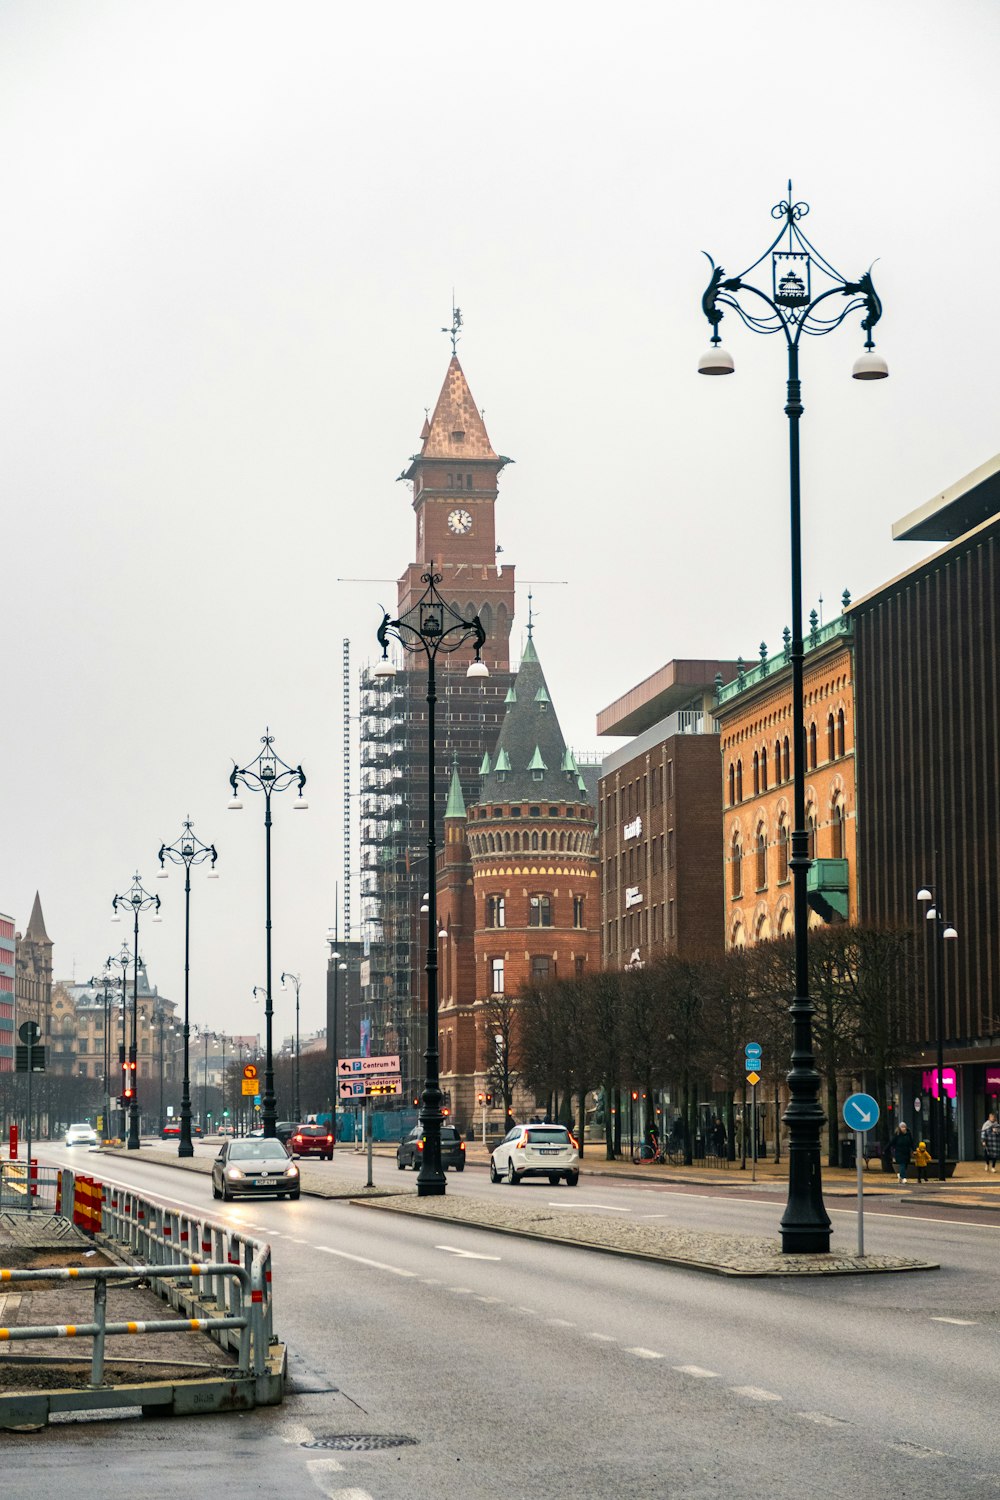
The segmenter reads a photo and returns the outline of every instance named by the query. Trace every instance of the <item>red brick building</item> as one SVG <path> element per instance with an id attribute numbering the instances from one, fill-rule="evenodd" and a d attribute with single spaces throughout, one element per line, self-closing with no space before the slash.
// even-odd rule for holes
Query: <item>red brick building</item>
<path id="1" fill-rule="evenodd" d="M 508 693 L 506 713 L 494 753 L 483 755 L 481 787 L 476 802 L 466 808 L 457 773 L 453 772 L 438 868 L 438 911 L 440 926 L 440 1045 L 442 1087 L 450 1091 L 456 1119 L 464 1127 L 473 1119 L 477 1092 L 486 1088 L 494 1040 L 486 1015 L 492 995 L 517 996 L 528 985 L 582 973 L 600 963 L 599 875 L 594 802 L 581 772 L 564 739 L 530 633 L 517 675 Z"/>
<path id="2" fill-rule="evenodd" d="M 633 734 L 628 744 L 604 758 L 599 788 L 604 966 L 616 968 L 643 962 L 655 951 L 697 955 L 722 949 L 723 937 L 721 902 L 722 871 L 718 850 L 722 827 L 720 748 L 713 707 L 716 673 L 726 680 L 735 675 L 736 663 L 713 661 L 672 661 L 597 715 L 598 734 Z"/>

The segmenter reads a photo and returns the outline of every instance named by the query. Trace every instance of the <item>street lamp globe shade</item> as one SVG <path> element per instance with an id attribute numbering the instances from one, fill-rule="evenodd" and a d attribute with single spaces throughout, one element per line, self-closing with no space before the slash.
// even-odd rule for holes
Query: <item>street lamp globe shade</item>
<path id="1" fill-rule="evenodd" d="M 169 879 L 169 872 L 165 869 L 167 868 L 163 868 L 157 873 L 156 878 L 162 880 Z"/>
<path id="2" fill-rule="evenodd" d="M 713 346 L 700 357 L 698 363 L 698 373 L 705 375 L 717 376 L 726 375 L 734 373 L 735 367 L 732 355 L 726 350 L 720 346 Z"/>
<path id="3" fill-rule="evenodd" d="M 441 940 L 446 940 L 448 937 L 448 932 L 442 928 L 438 933 L 438 938 Z"/>
<path id="4" fill-rule="evenodd" d="M 385 658 L 376 663 L 373 669 L 372 675 L 377 678 L 389 679 L 395 676 L 396 669 L 393 663 Z"/>
<path id="5" fill-rule="evenodd" d="M 857 380 L 871 381 L 888 378 L 889 373 L 887 363 L 881 355 L 869 350 L 864 352 L 855 362 L 852 369 L 852 377 Z"/>
<path id="6" fill-rule="evenodd" d="M 419 909 L 420 914 L 427 914 L 429 911 L 429 907 L 427 903 L 423 902 Z"/>
<path id="7" fill-rule="evenodd" d="M 227 810 L 243 810 L 243 806 L 242 802 L 238 797 L 234 796 L 227 805 Z"/>
<path id="8" fill-rule="evenodd" d="M 154 915 L 151 919 L 153 923 L 158 923 L 162 922 L 162 918 L 158 915 Z"/>
<path id="9" fill-rule="evenodd" d="M 470 663 L 467 669 L 467 678 L 488 678 L 490 675 L 487 665 L 481 660 L 477 659 Z"/>
<path id="10" fill-rule="evenodd" d="M 206 879 L 219 879 L 219 873 L 216 869 L 211 869 L 207 874 Z"/>
<path id="11" fill-rule="evenodd" d="M 112 923 L 120 923 L 121 919 L 119 915 L 116 910 L 111 919 Z"/>
<path id="12" fill-rule="evenodd" d="M 933 897 L 932 892 L 926 887 L 922 887 L 917 893 L 916 898 L 919 902 L 933 902 Z"/>
<path id="13" fill-rule="evenodd" d="M 303 798 L 300 797 L 293 802 L 293 810 L 308 810 L 309 803 Z"/>
<path id="14" fill-rule="evenodd" d="M 953 940 L 958 938 L 958 931 L 950 924 L 943 929 L 942 938 L 946 940 Z"/>

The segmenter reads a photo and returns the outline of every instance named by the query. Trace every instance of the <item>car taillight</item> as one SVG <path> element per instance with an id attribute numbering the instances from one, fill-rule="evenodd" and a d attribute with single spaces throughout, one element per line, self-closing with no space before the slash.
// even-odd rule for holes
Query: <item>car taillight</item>
<path id="1" fill-rule="evenodd" d="M 525 1149 L 527 1142 L 527 1137 L 519 1140 L 516 1144 L 515 1149 Z"/>
<path id="2" fill-rule="evenodd" d="M 464 1152 L 466 1148 L 465 1142 L 459 1142 L 459 1149 Z"/>
<path id="3" fill-rule="evenodd" d="M 424 1148 L 424 1143 L 421 1139 L 421 1141 L 417 1142 L 417 1150 L 421 1152 Z"/>
<path id="4" fill-rule="evenodd" d="M 295 1139 L 296 1143 L 301 1144 L 303 1139 L 302 1135 L 296 1135 Z"/>
<path id="5" fill-rule="evenodd" d="M 332 1135 L 328 1135 L 326 1139 L 328 1143 L 331 1143 L 333 1139 Z"/>
<path id="6" fill-rule="evenodd" d="M 575 1150 L 579 1151 L 579 1147 L 578 1142 L 571 1132 L 568 1132 L 569 1140 Z"/>

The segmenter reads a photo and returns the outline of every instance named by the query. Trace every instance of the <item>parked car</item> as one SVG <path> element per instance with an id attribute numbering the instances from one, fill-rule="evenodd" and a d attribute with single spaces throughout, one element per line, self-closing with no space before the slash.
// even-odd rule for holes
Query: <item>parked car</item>
<path id="1" fill-rule="evenodd" d="M 464 1170 L 465 1160 L 465 1143 L 455 1126 L 441 1125 L 441 1162 L 443 1170 L 451 1167 L 458 1171 Z M 397 1168 L 402 1171 L 409 1167 L 418 1170 L 421 1164 L 424 1147 L 424 1131 L 422 1126 L 416 1125 L 399 1144 L 397 1148 Z"/>
<path id="2" fill-rule="evenodd" d="M 316 1155 L 328 1161 L 332 1161 L 334 1150 L 334 1137 L 327 1127 L 317 1124 L 304 1124 L 299 1126 L 291 1136 L 287 1143 L 291 1151 L 298 1156 Z"/>
<path id="3" fill-rule="evenodd" d="M 286 1143 L 296 1131 L 299 1127 L 295 1122 L 285 1121 L 277 1121 L 275 1127 L 275 1132 L 276 1138 Z"/>
<path id="4" fill-rule="evenodd" d="M 231 1200 L 238 1195 L 257 1196 L 267 1194 L 298 1199 L 300 1195 L 299 1169 L 291 1159 L 285 1147 L 275 1139 L 243 1139 L 224 1142 L 212 1166 L 212 1192 L 215 1199 Z"/>
<path id="5" fill-rule="evenodd" d="M 68 1147 L 77 1145 L 94 1146 L 98 1145 L 98 1138 L 95 1129 L 88 1123 L 76 1123 L 70 1125 L 67 1129 L 64 1136 L 64 1145 Z"/>
<path id="6" fill-rule="evenodd" d="M 576 1140 L 565 1127 L 552 1124 L 527 1124 L 513 1127 L 490 1156 L 490 1181 L 496 1183 L 502 1179 L 513 1186 L 530 1176 L 546 1177 L 553 1186 L 563 1178 L 569 1186 L 576 1186 L 579 1179 L 579 1157 Z"/>

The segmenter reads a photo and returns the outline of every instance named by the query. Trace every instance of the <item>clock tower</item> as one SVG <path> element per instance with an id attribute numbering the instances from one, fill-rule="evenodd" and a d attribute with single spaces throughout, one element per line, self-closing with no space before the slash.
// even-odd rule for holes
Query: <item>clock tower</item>
<path id="1" fill-rule="evenodd" d="M 500 471 L 512 460 L 495 453 L 457 356 L 453 354 L 432 416 L 424 421 L 420 447 L 401 476 L 412 483 L 416 530 L 415 561 L 408 566 L 398 583 L 398 612 L 405 615 L 425 589 L 421 575 L 432 567 L 441 577 L 441 592 L 462 614 L 478 613 L 488 636 L 482 654 L 491 672 L 509 672 L 509 636 L 514 610 L 514 567 L 499 565 L 496 545 L 495 512 Z"/>

